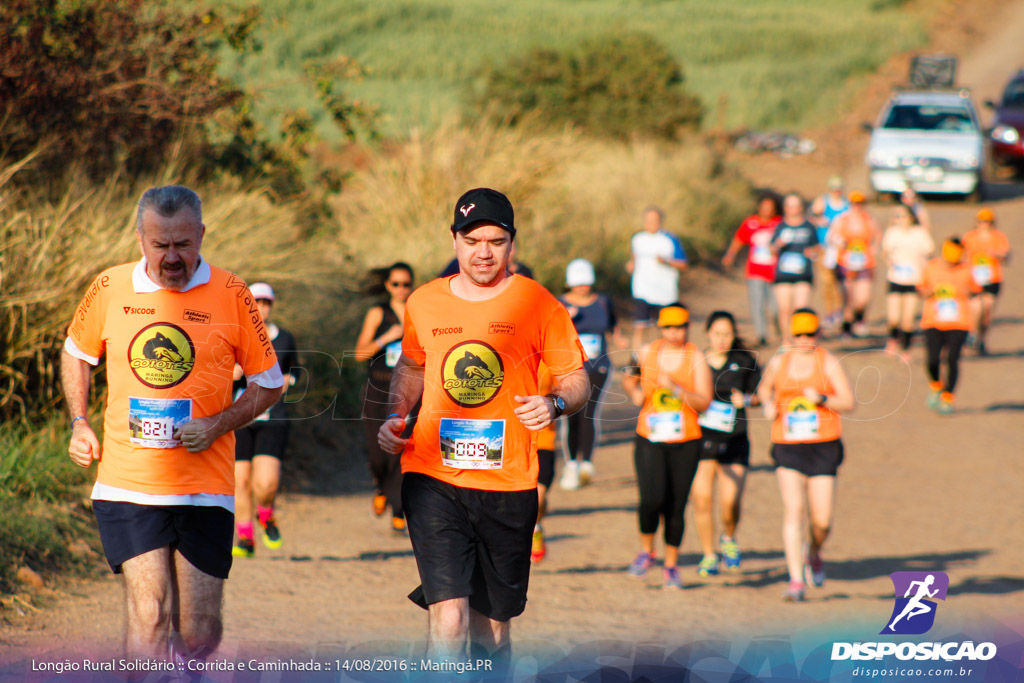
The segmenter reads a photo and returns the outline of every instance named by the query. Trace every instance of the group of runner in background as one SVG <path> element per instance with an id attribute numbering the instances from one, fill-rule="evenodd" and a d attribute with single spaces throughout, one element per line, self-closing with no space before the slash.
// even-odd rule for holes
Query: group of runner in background
<path id="1" fill-rule="evenodd" d="M 742 558 L 736 535 L 750 454 L 748 411 L 759 408 L 771 422 L 771 451 L 783 505 L 783 543 L 790 582 L 783 598 L 803 601 L 807 584 L 822 586 L 826 575 L 820 553 L 831 526 L 835 478 L 844 456 L 841 414 L 854 408 L 854 396 L 840 362 L 819 343 L 829 335 L 844 341 L 869 337 L 867 314 L 878 269 L 885 271 L 887 340 L 885 351 L 909 362 L 915 333 L 923 336 L 930 391 L 927 405 L 942 415 L 952 413 L 962 350 L 969 343 L 983 356 L 1010 244 L 990 208 L 978 210 L 974 228 L 962 236 L 935 236 L 925 207 L 911 188 L 893 206 L 884 232 L 868 210 L 863 192 L 846 192 L 842 178 L 829 178 L 826 192 L 808 204 L 798 194 L 764 194 L 737 230 L 720 262 L 731 269 L 744 247 L 753 347 L 743 344 L 734 312 L 716 310 L 706 318 L 703 350 L 690 329 L 691 311 L 679 302 L 679 275 L 689 267 L 680 239 L 663 229 L 664 212 L 654 205 L 643 209 L 643 229 L 633 236 L 628 264 L 633 301 L 632 359 L 622 370 L 623 391 L 640 407 L 633 452 L 639 491 L 640 550 L 626 573 L 641 578 L 656 564 L 655 537 L 660 525 L 664 537 L 663 578 L 667 589 L 684 586 L 677 563 L 684 530 L 684 508 L 691 498 L 702 556 L 695 570 L 701 578 L 739 569 Z M 557 442 L 562 446 L 560 489 L 574 491 L 595 479 L 593 455 L 600 438 L 602 400 L 613 378 L 611 353 L 631 347 L 621 331 L 612 298 L 600 291 L 594 265 L 578 257 L 567 264 L 564 291 L 559 298 L 571 317 L 586 355 L 591 394 L 584 408 L 538 433 L 539 472 L 538 511 L 531 558 L 539 563 L 547 554 L 542 522 L 555 473 Z M 405 304 L 414 287 L 413 269 L 402 262 L 372 272 L 379 302 L 367 311 L 355 350 L 358 358 L 369 363 L 363 417 L 374 488 L 373 512 L 380 517 L 390 507 L 393 532 L 406 533 L 401 501 L 401 456 L 381 451 L 376 438 L 387 411 L 391 371 L 400 356 Z M 281 404 L 238 441 L 238 495 L 255 495 L 257 517 L 267 547 L 280 546 L 280 533 L 273 519 L 273 504 L 287 432 L 280 430 Z M 251 503 L 239 503 L 237 557 L 253 555 Z M 773 337 L 780 345 L 766 367 L 760 367 L 755 349 L 766 348 Z M 253 296 L 269 310 L 275 296 L 269 286 L 253 285 Z M 298 361 L 281 348 L 282 370 L 294 376 Z M 720 513 L 718 539 L 712 502 L 717 485 Z M 815 285 L 820 292 L 821 316 L 811 307 Z M 513 260 L 517 274 L 533 277 L 528 267 Z M 294 346 L 291 336 L 278 330 L 278 337 Z M 540 370 L 541 394 L 549 381 Z M 441 277 L 452 277 L 451 263 Z"/>

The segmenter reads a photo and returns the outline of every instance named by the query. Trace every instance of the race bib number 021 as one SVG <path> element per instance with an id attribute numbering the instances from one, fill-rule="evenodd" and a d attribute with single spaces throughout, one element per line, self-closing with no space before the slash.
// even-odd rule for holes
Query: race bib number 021
<path id="1" fill-rule="evenodd" d="M 491 470 L 501 469 L 503 464 L 503 451 L 505 432 L 505 420 L 488 420 L 441 418 L 439 430 L 440 449 L 444 465 L 458 469 Z"/>
<path id="2" fill-rule="evenodd" d="M 178 429 L 192 420 L 192 399 L 156 399 L 129 397 L 129 418 L 130 442 L 144 447 L 162 449 L 177 448 L 182 442 L 174 436 Z"/>

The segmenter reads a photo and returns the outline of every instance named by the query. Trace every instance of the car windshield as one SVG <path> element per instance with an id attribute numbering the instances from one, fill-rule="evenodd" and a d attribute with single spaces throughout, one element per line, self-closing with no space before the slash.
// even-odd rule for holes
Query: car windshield
<path id="1" fill-rule="evenodd" d="M 1024 81 L 1013 81 L 1007 85 L 1006 89 L 1003 96 L 1003 106 L 1008 107 L 1024 107 Z"/>
<path id="2" fill-rule="evenodd" d="M 883 126 L 885 128 L 954 132 L 975 132 L 975 126 L 966 107 L 929 105 L 896 105 L 891 110 Z"/>

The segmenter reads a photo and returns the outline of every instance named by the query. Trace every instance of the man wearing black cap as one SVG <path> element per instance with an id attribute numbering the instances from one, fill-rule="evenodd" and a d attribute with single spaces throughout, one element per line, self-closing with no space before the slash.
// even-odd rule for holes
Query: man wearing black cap
<path id="1" fill-rule="evenodd" d="M 378 433 L 382 450 L 402 453 L 403 486 L 402 501 L 422 583 L 409 598 L 429 611 L 428 657 L 463 659 L 468 637 L 501 665 L 508 662 L 510 651 L 509 620 L 524 611 L 530 566 L 531 539 L 537 512 L 537 444 L 535 434 L 560 415 L 581 408 L 590 393 L 582 348 L 566 309 L 538 283 L 507 270 L 515 232 L 513 207 L 502 193 L 482 187 L 465 193 L 456 204 L 451 231 L 460 273 L 429 283 L 412 294 L 406 306 L 404 346 L 391 383 L 392 411 Z M 538 396 L 537 366 L 542 359 L 555 377 L 554 392 Z M 421 399 L 423 404 L 410 438 L 402 438 L 410 410 Z"/>

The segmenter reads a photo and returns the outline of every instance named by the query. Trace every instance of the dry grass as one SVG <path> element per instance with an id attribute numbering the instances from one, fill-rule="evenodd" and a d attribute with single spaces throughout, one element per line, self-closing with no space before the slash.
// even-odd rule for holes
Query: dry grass
<path id="1" fill-rule="evenodd" d="M 530 265 L 544 283 L 557 288 L 567 261 L 579 256 L 592 260 L 605 277 L 606 286 L 622 286 L 630 235 L 640 228 L 640 213 L 647 204 L 658 204 L 667 212 L 666 228 L 679 235 L 698 255 L 721 247 L 724 232 L 733 228 L 750 208 L 750 187 L 736 172 L 722 167 L 717 156 L 698 138 L 675 144 L 638 140 L 627 143 L 596 142 L 570 129 L 557 133 L 539 133 L 526 126 L 513 129 L 491 127 L 480 122 L 464 128 L 450 121 L 431 134 L 413 134 L 408 142 L 372 158 L 368 168 L 352 182 L 334 204 L 341 226 L 338 239 L 358 261 L 376 267 L 403 259 L 428 276 L 439 271 L 453 255 L 448 230 L 454 200 L 469 187 L 490 186 L 505 192 L 516 206 L 521 259 Z"/>

